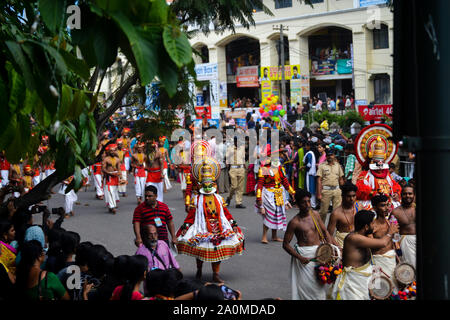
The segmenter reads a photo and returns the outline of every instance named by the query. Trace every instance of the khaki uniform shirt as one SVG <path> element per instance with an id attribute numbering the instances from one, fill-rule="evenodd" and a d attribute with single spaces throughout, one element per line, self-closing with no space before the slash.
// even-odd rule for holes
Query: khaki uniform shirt
<path id="1" fill-rule="evenodd" d="M 336 160 L 332 166 L 330 166 L 326 161 L 320 164 L 316 175 L 319 177 L 322 177 L 322 185 L 325 186 L 339 186 L 339 178 L 344 176 L 344 173 L 342 168 L 340 164 L 339 164 Z"/>

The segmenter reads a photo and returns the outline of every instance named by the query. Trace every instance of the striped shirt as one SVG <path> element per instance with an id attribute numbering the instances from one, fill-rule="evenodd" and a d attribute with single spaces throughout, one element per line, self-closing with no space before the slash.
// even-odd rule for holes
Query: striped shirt
<path id="1" fill-rule="evenodd" d="M 350 154 L 347 159 L 347 160 L 345 168 L 345 177 L 348 179 L 352 179 L 353 174 L 355 167 L 356 157 L 354 154 Z M 349 172 L 352 172 L 348 177 L 347 176 Z"/>
<path id="2" fill-rule="evenodd" d="M 138 222 L 142 225 L 146 225 L 151 224 L 156 226 L 155 219 L 159 217 L 163 226 L 157 227 L 158 235 L 158 239 L 164 241 L 168 241 L 168 236 L 167 223 L 173 219 L 170 211 L 167 205 L 157 200 L 157 204 L 155 208 L 148 206 L 145 201 L 138 205 L 134 211 L 132 223 Z"/>

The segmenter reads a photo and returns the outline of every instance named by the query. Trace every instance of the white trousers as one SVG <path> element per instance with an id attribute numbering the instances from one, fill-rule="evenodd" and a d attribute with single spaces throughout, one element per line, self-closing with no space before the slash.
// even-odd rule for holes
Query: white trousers
<path id="1" fill-rule="evenodd" d="M 127 184 L 120 185 L 119 183 L 118 192 L 121 193 L 126 193 Z M 121 171 L 121 176 L 122 180 L 127 181 L 127 175 L 128 171 Z"/>
<path id="2" fill-rule="evenodd" d="M 146 181 L 146 177 L 141 177 L 135 176 L 135 185 L 136 197 L 140 197 L 144 200 Z"/>
<path id="3" fill-rule="evenodd" d="M 119 200 L 118 195 L 118 190 L 117 192 L 118 186 L 113 186 L 105 184 L 104 186 L 105 200 L 107 205 L 109 209 L 112 209 L 117 207 L 117 200 Z"/>
<path id="4" fill-rule="evenodd" d="M 9 182 L 9 171 L 7 170 L 1 170 L 1 175 L 2 181 L 1 183 L 2 187 L 6 186 Z"/>
<path id="5" fill-rule="evenodd" d="M 83 177 L 87 179 L 86 182 L 86 184 L 89 184 L 89 172 L 88 168 L 84 168 L 84 170 L 83 168 L 81 172 L 83 176 Z"/>
<path id="6" fill-rule="evenodd" d="M 94 183 L 96 190 L 97 197 L 98 196 L 103 196 L 104 194 L 103 190 L 103 186 L 102 175 L 98 174 L 94 175 Z"/>
<path id="7" fill-rule="evenodd" d="M 155 183 L 153 182 L 149 182 L 145 184 L 147 185 L 146 186 L 152 185 L 156 187 L 157 189 L 157 201 L 163 202 L 164 185 L 163 184 L 164 182 Z"/>

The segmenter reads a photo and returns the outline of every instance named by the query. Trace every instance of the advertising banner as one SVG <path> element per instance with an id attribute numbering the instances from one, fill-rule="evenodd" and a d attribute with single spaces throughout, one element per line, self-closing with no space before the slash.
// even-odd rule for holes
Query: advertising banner
<path id="1" fill-rule="evenodd" d="M 352 60 L 350 59 L 338 59 L 337 62 L 337 70 L 338 74 L 351 74 L 352 72 Z"/>
<path id="2" fill-rule="evenodd" d="M 310 96 L 310 81 L 309 76 L 306 75 L 302 75 L 301 78 L 301 92 L 302 98 L 309 98 Z"/>
<path id="3" fill-rule="evenodd" d="M 302 99 L 301 80 L 297 80 L 291 79 L 290 84 L 290 97 L 291 105 L 294 106 L 298 103 L 297 102 L 301 104 L 302 102 L 301 97 Z"/>
<path id="4" fill-rule="evenodd" d="M 259 85 L 258 66 L 251 66 L 247 67 L 241 67 L 237 68 L 236 81 L 237 88 L 238 87 L 259 87 Z"/>
<path id="5" fill-rule="evenodd" d="M 219 101 L 220 107 L 222 107 L 224 108 L 228 106 L 227 99 L 227 82 L 220 82 L 219 85 Z"/>
<path id="6" fill-rule="evenodd" d="M 197 76 L 197 80 L 201 81 L 210 80 L 216 80 L 218 77 L 218 64 L 216 63 L 207 63 L 203 64 L 197 64 L 195 67 L 195 71 Z"/>
<path id="7" fill-rule="evenodd" d="M 220 106 L 219 95 L 219 81 L 217 80 L 210 80 L 210 87 L 209 85 L 210 91 L 210 96 L 211 106 Z"/>
<path id="8" fill-rule="evenodd" d="M 313 60 L 311 64 L 311 74 L 316 76 L 317 75 L 330 75 L 335 73 L 336 71 L 336 60 L 331 59 L 327 59 L 325 60 Z"/>
<path id="9" fill-rule="evenodd" d="M 211 107 L 212 106 L 196 106 L 195 109 L 197 114 L 196 119 L 201 119 L 203 114 L 206 114 L 208 120 L 212 118 Z"/>
<path id="10" fill-rule="evenodd" d="M 264 67 L 261 67 L 261 81 L 266 81 L 270 80 L 273 81 L 277 80 L 281 80 L 282 76 L 281 71 L 281 67 L 277 66 L 268 66 Z M 285 80 L 290 80 L 295 73 L 295 78 L 299 78 L 300 69 L 300 65 L 285 65 Z"/>
<path id="11" fill-rule="evenodd" d="M 262 98 L 263 100 L 266 96 L 267 97 L 271 96 L 272 92 L 272 88 L 271 81 L 261 81 L 261 90 Z"/>
<path id="12" fill-rule="evenodd" d="M 227 111 L 225 112 L 225 116 L 228 118 L 239 119 L 243 118 L 244 120 L 246 117 L 247 111 L 245 110 L 236 110 L 234 111 Z"/>
<path id="13" fill-rule="evenodd" d="M 393 113 L 393 109 L 392 104 L 388 105 L 376 105 L 375 104 L 373 108 L 370 108 L 366 105 L 360 105 L 357 107 L 359 112 L 365 121 L 381 121 L 385 115 L 392 119 Z"/>
<path id="14" fill-rule="evenodd" d="M 196 99 L 196 105 L 199 106 L 203 106 L 204 104 L 204 98 L 202 94 L 197 94 Z"/>

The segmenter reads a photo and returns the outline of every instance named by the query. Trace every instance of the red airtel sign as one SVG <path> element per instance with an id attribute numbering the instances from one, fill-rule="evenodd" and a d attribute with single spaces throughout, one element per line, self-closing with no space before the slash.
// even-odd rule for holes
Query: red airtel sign
<path id="1" fill-rule="evenodd" d="M 358 111 L 365 121 L 381 121 L 385 115 L 391 119 L 392 119 L 393 113 L 393 108 L 392 104 L 388 105 L 375 105 L 371 108 L 368 107 L 370 106 L 364 105 L 359 105 L 358 107 Z"/>

